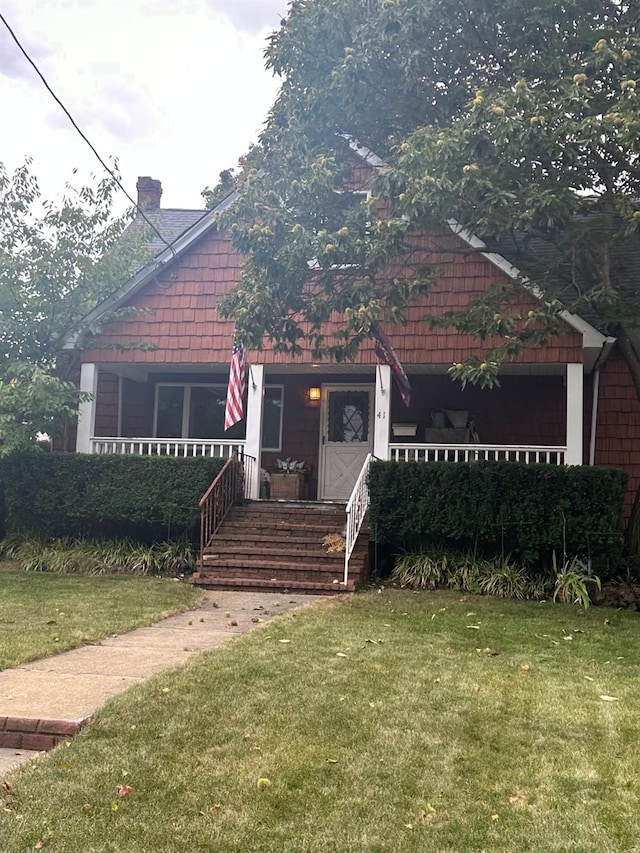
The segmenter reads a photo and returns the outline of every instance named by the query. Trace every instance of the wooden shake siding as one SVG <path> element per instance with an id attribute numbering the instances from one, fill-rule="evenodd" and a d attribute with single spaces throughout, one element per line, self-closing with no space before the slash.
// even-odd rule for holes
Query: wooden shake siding
<path id="1" fill-rule="evenodd" d="M 97 398 L 99 402 L 96 413 L 95 436 L 116 436 L 118 428 L 119 382 L 117 375 L 99 371 L 98 378 Z"/>
<path id="2" fill-rule="evenodd" d="M 619 353 L 614 350 L 601 371 L 596 438 L 595 464 L 626 469 L 630 476 L 629 485 L 626 497 L 625 512 L 629 514 L 635 493 L 640 486 L 640 406 L 627 365 Z"/>
<path id="3" fill-rule="evenodd" d="M 111 349 L 87 350 L 82 353 L 82 361 L 134 363 L 159 366 L 165 364 L 228 364 L 234 325 L 232 321 L 222 320 L 216 310 L 217 302 L 235 285 L 240 269 L 240 256 L 234 251 L 226 234 L 212 230 L 202 238 L 180 260 L 161 273 L 130 301 L 131 306 L 143 309 L 143 313 L 113 323 L 101 335 L 102 345 L 123 344 L 131 348 L 125 350 Z M 472 299 L 482 294 L 493 282 L 505 277 L 489 261 L 476 254 L 464 255 L 447 254 L 444 248 L 463 245 L 456 236 L 444 233 L 414 238 L 424 246 L 424 259 L 436 266 L 440 278 L 431 293 L 408 308 L 406 326 L 385 325 L 399 357 L 404 364 L 448 364 L 473 354 L 481 354 L 493 341 L 482 343 L 448 328 L 431 330 L 422 318 L 426 312 L 437 314 L 462 308 Z M 520 360 L 527 363 L 581 362 L 581 335 L 567 327 L 567 333 L 550 341 L 546 348 L 530 348 Z M 274 353 L 267 341 L 264 352 L 254 355 L 254 361 L 269 364 L 289 364 L 291 357 Z M 364 345 L 355 363 L 375 364 L 377 360 L 371 345 Z M 524 316 L 535 304 L 535 300 L 525 292 L 516 307 Z M 328 336 L 342 324 L 336 316 L 326 327 Z M 309 364 L 314 360 L 310 352 L 304 352 L 296 361 Z M 154 343 L 156 350 L 134 349 L 139 342 Z M 402 274 L 403 266 L 397 265 L 390 270 L 391 275 Z"/>

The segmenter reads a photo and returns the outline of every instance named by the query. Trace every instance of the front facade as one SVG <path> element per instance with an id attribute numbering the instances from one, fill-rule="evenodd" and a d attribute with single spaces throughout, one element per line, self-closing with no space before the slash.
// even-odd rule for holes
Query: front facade
<path id="1" fill-rule="evenodd" d="M 407 325 L 384 327 L 411 383 L 411 406 L 406 408 L 394 384 L 389 366 L 379 363 L 372 345 L 364 346 L 353 364 L 314 363 L 309 352 L 295 359 L 270 350 L 249 354 L 245 420 L 226 433 L 222 427 L 234 326 L 217 314 L 216 305 L 237 281 L 241 262 L 226 233 L 217 229 L 210 214 L 204 214 L 167 250 L 89 317 L 90 321 L 111 307 L 126 305 L 140 310 L 105 327 L 95 348 L 81 350 L 81 388 L 93 397 L 81 406 L 75 449 L 91 453 L 151 453 L 230 455 L 235 449 L 244 452 L 249 464 L 249 495 L 258 498 L 265 472 L 274 472 L 277 458 L 305 461 L 304 497 L 321 500 L 348 500 L 368 453 L 381 459 L 452 460 L 500 458 L 568 464 L 615 464 L 630 470 L 633 488 L 640 473 L 640 434 L 635 436 L 638 406 L 624 368 L 615 355 L 615 344 L 579 318 L 566 315 L 564 332 L 543 348 L 533 348 L 503 371 L 500 388 L 485 391 L 470 386 L 463 390 L 448 378 L 447 367 L 469 354 L 481 352 L 483 344 L 449 329 L 430 330 L 421 318 L 424 314 L 458 310 L 501 278 L 514 274 L 502 258 L 481 251 L 461 255 L 445 251 L 474 241 L 449 225 L 437 235 L 442 255 L 424 254 L 440 273 L 437 287 L 407 311 Z M 535 306 L 535 296 L 523 294 L 522 313 Z"/>

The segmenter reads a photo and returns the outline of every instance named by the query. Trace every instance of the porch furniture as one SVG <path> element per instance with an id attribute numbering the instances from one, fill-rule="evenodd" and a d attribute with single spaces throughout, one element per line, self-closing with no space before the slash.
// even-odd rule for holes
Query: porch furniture
<path id="1" fill-rule="evenodd" d="M 460 428 L 436 428 L 430 427 L 425 429 L 425 442 L 431 443 L 450 444 L 469 444 L 471 441 L 470 430 L 468 427 Z"/>

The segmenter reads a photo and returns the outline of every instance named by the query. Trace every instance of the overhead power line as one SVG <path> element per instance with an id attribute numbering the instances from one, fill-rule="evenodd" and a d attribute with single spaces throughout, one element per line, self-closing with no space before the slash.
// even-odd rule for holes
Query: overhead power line
<path id="1" fill-rule="evenodd" d="M 147 216 L 144 211 L 126 190 L 116 174 L 106 163 L 88 138 L 78 125 L 65 105 L 52 89 L 48 82 L 34 61 L 23 46 L 1 11 L 0 19 L 10 34 L 19 49 L 34 70 L 49 93 L 63 111 L 73 127 L 90 149 L 117 186 L 124 194 L 151 229 L 173 254 L 176 258 L 177 256 L 172 244 L 168 242 L 155 225 Z"/>

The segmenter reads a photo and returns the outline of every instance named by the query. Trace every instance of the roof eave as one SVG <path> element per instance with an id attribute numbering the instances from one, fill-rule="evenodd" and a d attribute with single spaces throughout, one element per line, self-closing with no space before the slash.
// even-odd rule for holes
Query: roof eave
<path id="1" fill-rule="evenodd" d="M 84 317 L 79 330 L 64 340 L 64 349 L 75 349 L 88 328 L 109 312 L 116 310 L 165 269 L 209 230 L 216 226 L 215 219 L 216 215 L 228 209 L 238 197 L 238 191 L 235 190 L 214 208 L 203 213 L 202 217 L 155 257 L 153 261 L 139 271 L 117 290 L 99 304 Z"/>
<path id="2" fill-rule="evenodd" d="M 481 239 L 469 232 L 453 219 L 448 219 L 447 223 L 451 230 L 471 247 L 478 249 L 480 254 L 509 277 L 525 286 L 533 296 L 540 300 L 544 300 L 544 295 L 538 286 L 533 283 L 516 267 L 502 255 L 492 252 L 482 250 L 487 248 L 485 243 Z M 569 326 L 582 335 L 584 349 L 595 349 L 600 350 L 605 344 L 615 342 L 615 338 L 605 335 L 581 317 L 567 310 L 560 311 L 560 316 Z"/>

